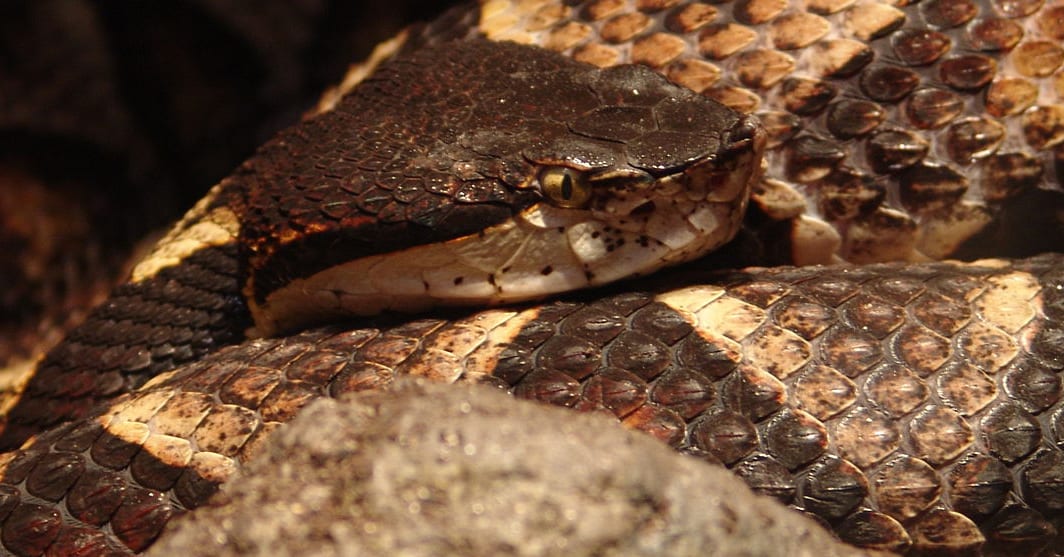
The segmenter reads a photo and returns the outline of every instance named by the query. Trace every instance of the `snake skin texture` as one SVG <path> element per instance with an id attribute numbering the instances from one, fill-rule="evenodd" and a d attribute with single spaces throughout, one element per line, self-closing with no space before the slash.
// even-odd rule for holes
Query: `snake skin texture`
<path id="1" fill-rule="evenodd" d="M 770 130 L 769 172 L 753 194 L 751 227 L 762 240 L 766 260 L 800 263 L 827 262 L 834 256 L 854 262 L 940 258 L 959 253 L 981 256 L 1023 255 L 1061 250 L 1064 234 L 1061 191 L 1064 132 L 1064 6 L 1057 1 L 937 0 L 931 2 L 828 0 L 740 0 L 719 3 L 676 0 L 592 0 L 576 4 L 523 0 L 484 1 L 478 29 L 490 38 L 536 44 L 600 66 L 632 62 L 650 66 L 673 80 L 741 112 L 757 114 Z"/>
<path id="2" fill-rule="evenodd" d="M 520 292 L 522 278 L 531 274 L 533 288 L 553 275 L 566 280 L 576 271 L 583 287 L 702 254 L 734 236 L 763 142 L 757 123 L 636 67 L 600 70 L 530 47 L 467 40 L 447 51 L 424 49 L 383 68 L 334 110 L 279 133 L 196 206 L 132 271 L 132 277 L 46 356 L 4 418 L 0 446 L 9 449 L 48 426 L 84 415 L 101 401 L 138 386 L 153 375 L 243 338 L 252 314 L 258 329 L 296 311 L 301 326 L 334 318 L 342 309 L 409 294 L 373 288 L 411 282 L 428 304 L 444 304 L 449 296 L 481 305 L 506 288 Z M 560 164 L 582 166 L 585 171 L 621 174 L 592 184 L 590 206 L 551 214 L 536 178 L 542 167 Z M 371 262 L 312 292 L 316 271 L 354 260 Z M 602 111 L 633 116 L 621 127 L 595 126 Z M 274 292 L 294 282 L 296 295 L 311 291 L 295 302 L 273 301 Z M 472 72 L 482 77 L 482 86 L 454 90 L 453 81 Z M 473 102 L 486 97 L 518 108 L 516 112 Z M 684 194 L 653 203 L 659 187 Z M 434 252 L 398 251 L 427 245 L 443 245 Z M 496 265 L 484 251 L 511 254 Z M 563 94 L 566 102 L 550 102 L 551 94 Z M 474 291 L 478 278 L 490 294 Z M 541 297 L 553 291 L 542 287 L 532 294 Z M 650 211 L 630 215 L 645 202 Z M 596 250 L 611 257 L 583 257 Z M 359 312 L 379 313 L 389 305 Z"/>
<path id="3" fill-rule="evenodd" d="M 170 518 L 202 504 L 270 432 L 315 398 L 378 387 L 400 375 L 494 384 L 521 397 L 606 413 L 689 454 L 730 467 L 755 489 L 820 519 L 844 540 L 865 547 L 917 554 L 1049 555 L 1064 551 L 1064 425 L 1060 373 L 1064 367 L 1064 262 L 1059 254 L 967 266 L 910 262 L 974 254 L 1024 255 L 1064 249 L 1064 206 L 1061 189 L 1064 131 L 1064 7 L 1059 2 L 942 0 L 920 2 L 743 0 L 713 4 L 672 0 L 601 0 L 579 3 L 488 0 L 452 12 L 409 36 L 397 49 L 448 48 L 444 40 L 477 36 L 535 44 L 602 67 L 636 61 L 695 91 L 762 120 L 769 133 L 767 172 L 753 192 L 739 251 L 756 264 L 909 261 L 863 267 L 753 269 L 719 275 L 679 274 L 541 305 L 302 332 L 289 337 L 240 342 L 251 320 L 245 300 L 248 253 L 215 237 L 232 238 L 246 222 L 268 253 L 316 225 L 307 213 L 349 210 L 327 198 L 341 183 L 283 216 L 293 228 L 256 224 L 284 195 L 251 200 L 209 196 L 170 237 L 198 247 L 137 266 L 133 283 L 124 286 L 46 359 L 5 421 L 0 445 L 9 448 L 54 425 L 22 449 L 0 456 L 0 545 L 13 555 L 126 554 L 147 548 Z M 337 178 L 319 158 L 336 153 L 303 137 L 312 123 L 265 147 L 290 175 L 309 170 L 324 179 Z M 267 280 L 281 283 L 306 271 L 292 267 Z M 266 176 L 253 159 L 236 176 Z M 345 113 L 342 100 L 322 103 L 321 112 Z M 224 211 L 249 209 L 244 221 Z M 382 202 L 402 201 L 399 187 Z"/>
<path id="4" fill-rule="evenodd" d="M 1061 541 L 1064 411 L 1060 371 L 1064 366 L 1064 258 L 1054 255 L 1013 262 L 990 261 L 974 266 L 940 263 L 913 265 L 886 264 L 857 268 L 776 268 L 718 274 L 692 273 L 543 304 L 364 328 L 317 328 L 285 338 L 248 341 L 157 377 L 137 393 L 124 395 L 99 417 L 52 429 L 27 449 L 6 455 L 0 477 L 0 542 L 16 555 L 91 553 L 122 554 L 146 548 L 170 518 L 204 503 L 222 481 L 253 454 L 265 436 L 316 398 L 378 388 L 404 374 L 443 382 L 476 382 L 496 385 L 518 396 L 582 410 L 612 413 L 626 427 L 644 431 L 677 449 L 731 468 L 756 490 L 818 517 L 847 542 L 892 551 L 945 549 L 972 554 L 1034 554 Z"/>

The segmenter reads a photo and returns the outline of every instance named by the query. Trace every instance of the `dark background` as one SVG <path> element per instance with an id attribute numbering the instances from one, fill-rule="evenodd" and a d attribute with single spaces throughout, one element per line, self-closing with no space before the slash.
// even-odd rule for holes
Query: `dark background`
<path id="1" fill-rule="evenodd" d="M 24 357 L 56 337 L 119 278 L 136 243 L 173 221 L 279 128 L 295 122 L 326 87 L 339 81 L 348 65 L 362 59 L 378 43 L 412 22 L 432 20 L 449 3 L 420 0 L 0 0 L 0 369 L 11 357 Z"/>

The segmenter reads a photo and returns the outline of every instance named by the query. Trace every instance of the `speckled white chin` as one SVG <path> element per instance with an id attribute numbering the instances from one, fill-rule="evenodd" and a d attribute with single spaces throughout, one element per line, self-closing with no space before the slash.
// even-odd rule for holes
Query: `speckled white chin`
<path id="1" fill-rule="evenodd" d="M 668 234 L 661 238 L 635 231 L 622 231 L 599 222 L 586 220 L 586 213 L 546 207 L 530 210 L 513 220 L 489 229 L 487 233 L 356 260 L 292 282 L 269 295 L 265 304 L 254 308 L 256 335 L 269 335 L 330 317 L 374 314 L 386 310 L 412 312 L 443 305 L 478 305 L 527 300 L 651 272 L 664 265 L 690 259 L 730 239 L 732 231 L 705 235 L 707 230 L 732 228 L 724 224 L 736 219 L 726 207 L 708 205 L 684 218 L 676 212 L 670 220 L 681 223 L 681 232 Z"/>
<path id="2" fill-rule="evenodd" d="M 306 278 L 296 280 L 269 294 L 264 303 L 250 305 L 256 326 L 248 334 L 266 336 L 338 317 L 375 314 L 387 310 L 413 312 L 439 306 L 487 305 L 528 300 L 653 272 L 663 266 L 696 258 L 730 240 L 737 230 L 746 201 L 750 175 L 734 177 L 732 187 L 710 191 L 666 178 L 649 187 L 615 192 L 595 210 L 560 209 L 543 202 L 524 211 L 511 220 L 475 234 L 435 244 L 414 247 L 398 252 L 371 256 L 332 267 Z"/>

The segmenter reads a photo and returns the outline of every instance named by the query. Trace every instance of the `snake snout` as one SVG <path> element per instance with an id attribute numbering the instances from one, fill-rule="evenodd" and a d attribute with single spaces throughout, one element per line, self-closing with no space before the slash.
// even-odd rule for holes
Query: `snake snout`
<path id="1" fill-rule="evenodd" d="M 724 159 L 729 159 L 751 151 L 763 153 L 767 139 L 767 134 L 759 120 L 751 115 L 743 115 L 739 120 L 727 133 L 722 144 L 719 156 Z"/>
<path id="2" fill-rule="evenodd" d="M 739 203 L 741 210 L 753 186 L 762 174 L 762 161 L 767 142 L 767 133 L 758 119 L 751 115 L 743 115 L 721 137 L 721 145 L 716 154 L 700 164 L 689 167 L 685 172 L 688 189 L 697 190 L 703 187 L 707 193 L 706 199 L 711 202 Z"/>

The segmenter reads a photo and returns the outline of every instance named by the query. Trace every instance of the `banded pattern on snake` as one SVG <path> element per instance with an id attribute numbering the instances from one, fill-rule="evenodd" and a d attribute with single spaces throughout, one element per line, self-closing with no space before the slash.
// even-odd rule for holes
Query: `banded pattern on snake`
<path id="1" fill-rule="evenodd" d="M 821 515 L 851 542 L 899 551 L 947 536 L 955 547 L 972 550 L 1003 543 L 1007 551 L 1040 551 L 1056 540 L 1062 498 L 1055 488 L 1062 465 L 1057 434 L 1060 359 L 1059 257 L 970 268 L 937 265 L 873 268 L 852 271 L 784 270 L 722 278 L 725 288 L 670 274 L 668 290 L 467 316 L 457 321 L 421 320 L 386 330 L 312 331 L 288 340 L 252 341 L 160 377 L 95 420 L 54 429 L 9 459 L 5 472 L 3 544 L 17 554 L 95 549 L 142 549 L 176 508 L 199 505 L 251 445 L 222 441 L 238 422 L 259 436 L 314 396 L 372 385 L 404 371 L 450 379 L 501 381 L 520 395 L 615 413 L 625 422 L 700 455 L 737 467 L 753 484 Z M 746 235 L 778 251 L 762 262 L 788 261 L 916 259 L 949 255 L 993 218 L 1026 208 L 1021 201 L 1060 194 L 1052 152 L 1061 141 L 1059 69 L 1039 34 L 1053 37 L 1055 6 L 1007 7 L 1014 18 L 975 18 L 976 4 L 892 8 L 878 4 L 818 6 L 799 14 L 780 4 L 749 2 L 728 6 L 643 2 L 626 15 L 620 2 L 591 2 L 579 7 L 486 1 L 478 29 L 491 38 L 532 39 L 604 66 L 630 58 L 657 67 L 680 83 L 751 112 L 764 99 L 758 114 L 769 130 L 768 177 L 755 190 Z M 207 250 L 159 250 L 178 266 L 149 259 L 95 318 L 113 330 L 83 328 L 50 357 L 67 379 L 58 386 L 41 373 L 27 391 L 48 403 L 17 406 L 4 432 L 10 444 L 66 412 L 79 416 L 100 399 L 137 385 L 153 374 L 237 340 L 247 317 L 231 285 L 243 281 L 231 246 L 211 246 L 214 236 L 232 234 L 215 198 L 204 203 L 170 237 Z M 1027 16 L 1032 22 L 1022 44 L 997 45 L 1012 58 L 984 83 L 965 83 L 991 56 L 951 63 L 950 42 L 1014 36 Z M 147 352 L 106 340 L 131 334 L 126 322 L 165 325 L 168 337 Z M 1000 109 L 1007 125 L 962 113 L 984 99 L 1011 103 L 1024 82 L 1037 90 L 1030 102 Z M 792 72 L 789 49 L 814 60 L 813 45 L 838 66 L 814 79 Z M 401 49 L 432 48 L 438 29 L 463 35 L 454 22 L 479 13 L 469 9 L 452 13 Z M 1046 244 L 1022 246 L 1018 252 L 1059 247 L 1059 217 L 1049 213 Z M 331 343 L 354 352 L 354 361 L 327 349 L 304 355 L 305 346 Z M 111 370 L 102 376 L 85 367 L 86 348 Z M 254 358 L 253 365 L 208 366 L 226 356 Z M 910 87 L 883 99 L 869 83 Z M 839 501 L 815 491 L 816 485 L 843 486 Z M 708 59 L 720 59 L 728 77 L 717 83 Z M 174 309 L 171 300 L 196 298 L 193 311 Z M 903 122 L 932 130 L 923 135 L 900 128 Z M 161 452 L 122 447 L 130 439 Z M 878 448 L 856 440 L 871 437 L 883 442 Z M 900 386 L 907 397 L 882 396 Z M 156 330 L 137 330 L 140 339 L 161 333 Z M 388 351 L 408 359 L 381 359 Z M 243 172 L 263 176 L 251 163 Z"/>

